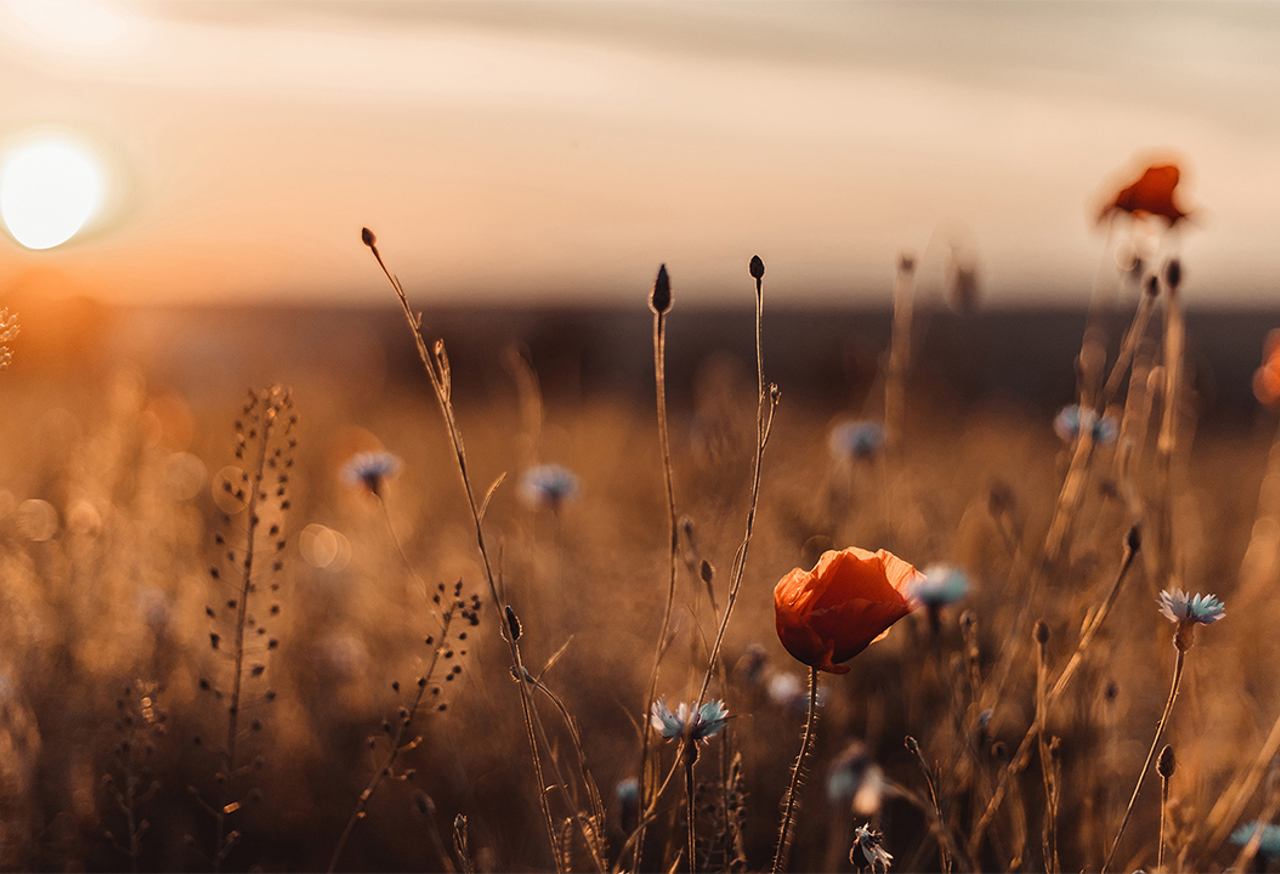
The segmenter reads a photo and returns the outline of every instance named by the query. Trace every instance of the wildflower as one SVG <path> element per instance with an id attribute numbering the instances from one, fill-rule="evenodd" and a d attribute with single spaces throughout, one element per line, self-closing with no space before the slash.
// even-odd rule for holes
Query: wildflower
<path id="1" fill-rule="evenodd" d="M 882 844 L 883 837 L 880 832 L 863 825 L 855 828 L 855 839 L 850 852 L 850 861 L 861 871 L 862 867 L 855 858 L 855 853 L 860 851 L 871 871 L 879 870 L 883 872 L 887 872 L 892 862 L 893 856 L 883 849 Z"/>
<path id="2" fill-rule="evenodd" d="M 1159 596 L 1160 613 L 1176 624 L 1175 644 L 1179 649 L 1184 651 L 1192 646 L 1195 625 L 1210 625 L 1225 616 L 1225 605 L 1213 595 L 1190 595 L 1180 589 L 1163 590 Z"/>
<path id="3" fill-rule="evenodd" d="M 640 798 L 640 790 L 639 781 L 635 778 L 627 778 L 618 782 L 615 788 L 615 795 L 621 805 L 634 805 L 638 803 Z"/>
<path id="4" fill-rule="evenodd" d="M 854 814 L 865 817 L 873 816 L 880 811 L 885 785 L 884 772 L 871 758 L 865 745 L 857 740 L 851 742 L 831 766 L 827 781 L 827 796 L 832 803 L 844 803 L 852 807 Z"/>
<path id="5" fill-rule="evenodd" d="M 1264 360 L 1262 365 L 1255 373 L 1253 379 L 1253 391 L 1256 398 L 1265 406 L 1274 407 L 1280 404 L 1280 330 L 1273 330 L 1267 336 L 1264 347 Z"/>
<path id="6" fill-rule="evenodd" d="M 533 467 L 525 471 L 521 479 L 520 494 L 527 504 L 534 509 L 546 507 L 555 512 L 566 501 L 576 496 L 579 488 L 579 478 L 562 465 L 547 464 Z"/>
<path id="7" fill-rule="evenodd" d="M 1280 825 L 1271 824 L 1255 821 L 1237 828 L 1229 837 L 1232 843 L 1242 847 L 1248 844 L 1253 838 L 1256 832 L 1261 831 L 1261 835 L 1257 853 L 1264 860 L 1269 861 L 1280 857 Z"/>
<path id="8" fill-rule="evenodd" d="M 1118 426 L 1113 416 L 1105 415 L 1100 417 L 1093 411 L 1073 404 L 1061 408 L 1055 417 L 1053 427 L 1058 436 L 1065 442 L 1073 442 L 1081 432 L 1082 428 L 1089 428 L 1094 443 L 1105 445 L 1114 442 L 1118 433 Z"/>
<path id="9" fill-rule="evenodd" d="M 399 458 L 387 452 L 364 452 L 354 455 L 342 468 L 342 479 L 350 485 L 362 485 L 378 498 L 382 496 L 382 488 L 385 480 L 400 471 L 401 463 Z"/>
<path id="10" fill-rule="evenodd" d="M 882 448 L 884 441 L 884 429 L 881 423 L 869 420 L 845 421 L 831 430 L 828 445 L 832 454 L 837 460 L 850 459 L 866 459 L 872 457 Z"/>
<path id="11" fill-rule="evenodd" d="M 774 591 L 776 627 L 780 640 L 789 653 L 803 663 L 824 671 L 840 674 L 848 672 L 849 668 L 840 664 L 857 655 L 915 607 L 905 594 L 921 575 L 909 564 L 884 550 L 873 552 L 854 547 L 840 551 L 826 551 L 811 572 L 797 568 L 781 579 Z"/>
<path id="12" fill-rule="evenodd" d="M 1099 216 L 1099 222 L 1120 211 L 1141 217 L 1147 215 L 1164 217 L 1171 228 L 1188 214 L 1175 203 L 1174 196 L 1180 177 L 1180 170 L 1175 164 L 1149 166 L 1136 181 L 1119 191 L 1112 202 L 1106 205 Z"/>
<path id="13" fill-rule="evenodd" d="M 920 578 L 909 588 L 909 595 L 928 608 L 941 607 L 953 604 L 961 600 L 967 595 L 969 587 L 968 578 L 960 569 L 948 564 L 936 563 L 927 567 Z"/>
<path id="14" fill-rule="evenodd" d="M 675 739 L 683 737 L 687 734 L 692 741 L 707 741 L 727 724 L 728 712 L 722 701 L 708 702 L 695 710 L 686 702 L 681 702 L 674 713 L 665 703 L 665 698 L 653 703 L 651 721 L 654 728 L 667 739 Z"/>

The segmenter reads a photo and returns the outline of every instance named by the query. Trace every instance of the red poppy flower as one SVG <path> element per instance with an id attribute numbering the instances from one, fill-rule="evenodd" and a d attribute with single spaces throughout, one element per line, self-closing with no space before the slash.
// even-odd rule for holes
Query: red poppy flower
<path id="1" fill-rule="evenodd" d="M 1264 360 L 1262 365 L 1255 373 L 1253 379 L 1253 389 L 1255 396 L 1263 405 L 1271 407 L 1280 406 L 1280 330 L 1269 332 L 1264 347 Z"/>
<path id="2" fill-rule="evenodd" d="M 1174 201 L 1175 190 L 1180 178 L 1180 170 L 1175 164 L 1148 167 L 1134 183 L 1120 190 L 1112 202 L 1105 207 L 1099 217 L 1100 223 L 1117 210 L 1136 215 L 1153 215 L 1165 218 L 1171 227 L 1188 215 Z"/>
<path id="3" fill-rule="evenodd" d="M 907 594 L 909 586 L 922 576 L 915 568 L 885 550 L 873 552 L 851 546 L 843 551 L 825 551 L 812 571 L 796 568 L 777 584 L 774 594 L 777 632 L 782 643 L 789 653 L 803 663 L 834 674 L 848 673 L 849 668 L 840 664 L 858 654 L 916 606 Z"/>

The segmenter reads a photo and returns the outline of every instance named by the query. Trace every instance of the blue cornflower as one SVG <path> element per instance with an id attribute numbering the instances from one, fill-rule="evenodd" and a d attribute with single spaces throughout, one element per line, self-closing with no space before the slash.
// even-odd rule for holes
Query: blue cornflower
<path id="1" fill-rule="evenodd" d="M 682 738 L 687 732 L 692 741 L 705 741 L 718 732 L 727 724 L 728 712 L 722 700 L 708 702 L 695 710 L 686 702 L 682 702 L 674 712 L 666 705 L 665 698 L 653 703 L 651 721 L 654 728 L 667 739 Z"/>
<path id="2" fill-rule="evenodd" d="M 1258 848 L 1258 855 L 1266 860 L 1280 858 L 1280 825 L 1262 823 L 1255 821 L 1235 830 L 1230 837 L 1230 842 L 1243 847 L 1252 839 L 1256 830 L 1261 829 L 1261 836 Z"/>
<path id="3" fill-rule="evenodd" d="M 619 803 L 625 806 L 638 804 L 640 799 L 640 787 L 638 779 L 634 778 L 625 778 L 617 783 L 615 789 L 615 795 Z"/>
<path id="4" fill-rule="evenodd" d="M 864 744 L 855 739 L 833 763 L 828 773 L 826 788 L 828 799 L 833 803 L 841 803 L 852 808 L 856 815 L 867 817 L 872 816 L 880 811 L 883 796 L 886 785 L 883 771 L 872 759 Z"/>
<path id="5" fill-rule="evenodd" d="M 968 577 L 958 568 L 948 564 L 936 563 L 925 568 L 923 577 L 919 577 L 909 590 L 909 594 L 926 607 L 937 608 L 953 604 L 961 600 L 967 595 L 969 588 Z"/>
<path id="6" fill-rule="evenodd" d="M 554 511 L 558 510 L 563 502 L 576 496 L 579 488 L 579 478 L 564 466 L 553 464 L 546 464 L 527 469 L 522 476 L 520 486 L 520 495 L 534 509 L 546 507 Z"/>
<path id="7" fill-rule="evenodd" d="M 1180 589 L 1163 590 L 1159 596 L 1160 613 L 1177 625 L 1174 638 L 1174 643 L 1178 650 L 1184 652 L 1194 644 L 1194 632 L 1197 625 L 1206 625 L 1214 623 L 1225 615 L 1225 608 L 1223 603 L 1213 595 L 1190 595 Z"/>
<path id="8" fill-rule="evenodd" d="M 380 451 L 358 453 L 345 464 L 342 470 L 342 479 L 352 485 L 363 484 L 374 496 L 381 497 L 381 489 L 385 480 L 399 471 L 401 467 L 401 460 L 391 453 Z"/>
<path id="9" fill-rule="evenodd" d="M 1074 404 L 1061 408 L 1055 417 L 1053 425 L 1056 434 L 1065 442 L 1074 442 L 1084 427 L 1091 429 L 1092 438 L 1095 443 L 1105 445 L 1115 441 L 1119 429 L 1114 417 L 1109 415 L 1098 416 L 1094 411 Z"/>
<path id="10" fill-rule="evenodd" d="M 869 420 L 843 422 L 833 428 L 829 436 L 829 449 L 834 457 L 840 460 L 849 458 L 858 459 L 870 458 L 882 448 L 884 441 L 884 429 L 881 423 Z"/>
<path id="11" fill-rule="evenodd" d="M 1160 612 L 1171 621 L 1178 623 L 1188 622 L 1208 625 L 1215 622 L 1225 615 L 1225 605 L 1212 594 L 1207 596 L 1197 594 L 1193 596 L 1179 589 L 1163 590 L 1159 596 Z"/>

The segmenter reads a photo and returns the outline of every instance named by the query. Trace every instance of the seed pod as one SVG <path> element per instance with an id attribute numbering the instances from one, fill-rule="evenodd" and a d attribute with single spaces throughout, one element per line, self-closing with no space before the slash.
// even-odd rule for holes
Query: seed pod
<path id="1" fill-rule="evenodd" d="M 1162 778 L 1167 779 L 1172 776 L 1176 768 L 1176 761 L 1172 745 L 1166 744 L 1161 751 L 1157 765 L 1157 771 Z"/>
<path id="2" fill-rule="evenodd" d="M 765 272 L 765 266 L 761 258 L 757 255 L 753 255 L 749 264 L 749 272 L 751 276 L 757 280 L 761 280 Z"/>
<path id="3" fill-rule="evenodd" d="M 669 278 L 664 263 L 660 268 L 650 298 L 650 308 L 659 315 L 669 311 L 672 301 Z"/>
<path id="4" fill-rule="evenodd" d="M 361 238 L 364 245 L 371 248 L 376 246 L 376 237 L 372 231 L 366 227 L 363 227 L 361 233 Z"/>
<path id="5" fill-rule="evenodd" d="M 1178 289 L 1180 285 L 1182 277 L 1182 270 L 1180 260 L 1175 258 L 1167 262 L 1166 269 L 1166 280 L 1170 288 L 1174 290 Z"/>
<path id="6" fill-rule="evenodd" d="M 505 605 L 505 613 L 513 642 L 518 641 L 522 632 L 522 627 L 515 612 L 510 605 Z"/>

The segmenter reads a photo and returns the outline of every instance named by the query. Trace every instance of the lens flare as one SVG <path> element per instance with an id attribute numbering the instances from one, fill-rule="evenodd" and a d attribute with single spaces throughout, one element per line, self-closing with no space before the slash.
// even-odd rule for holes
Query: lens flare
<path id="1" fill-rule="evenodd" d="M 103 168 L 97 158 L 83 146 L 69 138 L 45 136 L 16 146 L 5 155 L 0 173 L 0 214 L 8 231 L 18 243 L 29 249 L 39 250 L 52 248 L 70 240 L 97 214 L 103 204 L 106 186 Z"/>

